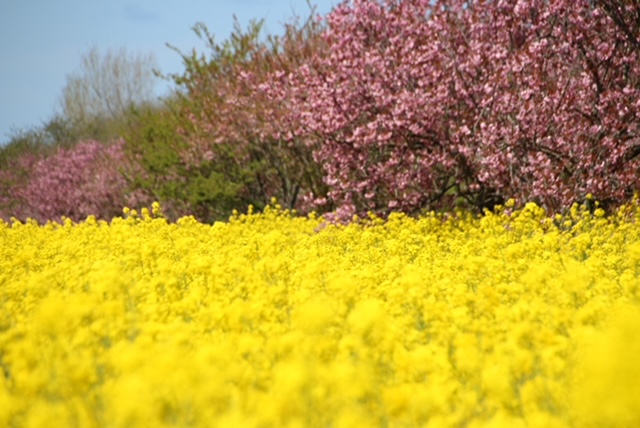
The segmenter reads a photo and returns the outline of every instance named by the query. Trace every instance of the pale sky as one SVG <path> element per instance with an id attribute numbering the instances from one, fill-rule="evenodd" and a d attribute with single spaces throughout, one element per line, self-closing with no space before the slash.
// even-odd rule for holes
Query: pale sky
<path id="1" fill-rule="evenodd" d="M 244 29 L 251 19 L 265 19 L 265 34 L 281 34 L 283 23 L 295 14 L 304 18 L 308 16 L 309 9 L 305 0 L 115 0 L 107 1 L 85 0 L 0 0 L 0 144 L 7 142 L 13 131 L 41 125 L 51 118 L 59 106 L 59 100 L 68 75 L 78 70 L 81 57 L 94 45 L 103 53 L 110 48 L 117 50 L 123 47 L 129 52 L 154 53 L 160 72 L 167 73 L 181 72 L 183 68 L 180 56 L 165 45 L 169 43 L 184 52 L 190 52 L 193 48 L 206 53 L 205 47 L 191 29 L 196 22 L 204 22 L 219 43 L 227 38 L 233 29 L 234 13 Z M 318 14 L 326 15 L 340 0 L 313 0 Z M 159 81 L 155 92 L 160 96 L 167 91 L 165 82 Z"/>

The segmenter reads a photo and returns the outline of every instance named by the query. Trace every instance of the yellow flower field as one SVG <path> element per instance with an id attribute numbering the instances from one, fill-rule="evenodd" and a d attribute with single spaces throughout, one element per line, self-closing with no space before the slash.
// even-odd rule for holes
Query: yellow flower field
<path id="1" fill-rule="evenodd" d="M 154 209 L 129 212 L 109 223 L 89 218 L 83 223 L 0 223 L 0 427 L 535 427 L 640 427 L 640 291 L 640 215 L 636 202 L 605 218 L 601 209 L 593 215 L 576 207 L 565 218 L 548 219 L 534 203 L 512 213 L 503 211 L 482 217 L 426 215 L 418 220 L 395 214 L 385 221 L 371 217 L 345 225 L 325 224 L 322 218 L 296 216 L 273 205 L 261 214 L 237 215 L 228 222 L 205 225 L 187 217 L 170 224 Z"/>

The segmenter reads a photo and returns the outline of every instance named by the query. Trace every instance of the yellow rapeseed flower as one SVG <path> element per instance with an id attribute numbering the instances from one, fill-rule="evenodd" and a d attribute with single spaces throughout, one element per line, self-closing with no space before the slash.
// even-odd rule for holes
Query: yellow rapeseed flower
<path id="1" fill-rule="evenodd" d="M 462 212 L 447 216 L 430 212 L 419 218 L 393 213 L 387 220 L 370 215 L 347 224 L 333 224 L 314 214 L 305 217 L 281 208 L 275 199 L 261 212 L 234 213 L 228 222 L 206 225 L 189 216 L 170 223 L 163 217 L 160 203 L 138 210 L 123 208 L 123 216 L 106 223 L 90 216 L 84 222 L 0 222 L 0 426 L 113 427 L 158 426 L 328 426 L 525 427 L 640 426 L 637 355 L 640 350 L 637 332 L 640 328 L 640 217 L 637 200 L 610 215 L 575 205 L 566 215 L 548 218 L 544 210 L 531 202 L 518 211 L 513 200 L 479 218 Z"/>

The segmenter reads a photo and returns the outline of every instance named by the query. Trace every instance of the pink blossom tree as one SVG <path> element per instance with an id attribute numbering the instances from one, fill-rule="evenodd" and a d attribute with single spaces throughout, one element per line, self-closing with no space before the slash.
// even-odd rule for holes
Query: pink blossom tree
<path id="1" fill-rule="evenodd" d="M 60 148 L 50 156 L 34 159 L 28 158 L 19 161 L 28 164 L 28 175 L 26 179 L 12 188 L 12 196 L 18 203 L 11 215 L 23 220 L 29 217 L 41 222 L 49 220 L 59 220 L 62 215 L 78 222 L 90 215 L 108 219 L 121 214 L 123 206 L 146 204 L 150 203 L 142 193 L 127 193 L 127 182 L 123 175 L 124 170 L 133 166 L 126 161 L 123 151 L 123 140 L 107 145 L 94 141 L 84 141 L 70 148 Z"/>
<path id="2" fill-rule="evenodd" d="M 640 61 L 636 27 L 627 32 L 601 2 L 558 0 L 479 1 L 447 0 L 354 0 L 341 3 L 327 18 L 327 27 L 322 36 L 327 48 L 290 73 L 274 72 L 270 84 L 260 86 L 271 98 L 288 106 L 288 123 L 296 125 L 287 131 L 297 138 L 306 138 L 317 162 L 323 165 L 330 198 L 338 205 L 341 218 L 371 210 L 383 215 L 394 209 L 410 212 L 441 207 L 449 208 L 460 199 L 479 209 L 513 196 L 520 202 L 535 200 L 551 212 L 558 211 L 591 193 L 606 205 L 621 203 L 639 188 Z M 631 5 L 619 12 L 629 18 Z"/>

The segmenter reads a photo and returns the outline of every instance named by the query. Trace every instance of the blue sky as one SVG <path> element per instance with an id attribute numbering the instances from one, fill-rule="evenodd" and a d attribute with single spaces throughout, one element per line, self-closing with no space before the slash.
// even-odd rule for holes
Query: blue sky
<path id="1" fill-rule="evenodd" d="M 180 55 L 165 46 L 168 42 L 185 53 L 195 48 L 203 53 L 205 47 L 191 29 L 196 22 L 204 22 L 218 42 L 227 39 L 233 28 L 234 13 L 244 29 L 251 19 L 265 19 L 265 33 L 281 34 L 282 26 L 294 13 L 306 18 L 309 10 L 305 0 L 114 0 L 108 1 L 82 0 L 0 0 L 0 143 L 7 142 L 14 131 L 38 126 L 50 119 L 59 107 L 59 101 L 67 76 L 78 69 L 81 57 L 94 45 L 103 53 L 109 48 L 117 50 L 123 47 L 129 52 L 154 53 L 160 71 L 167 73 L 183 71 Z M 340 0 L 313 0 L 319 14 L 327 14 Z M 159 80 L 156 91 L 159 96 L 166 91 L 166 85 Z"/>

